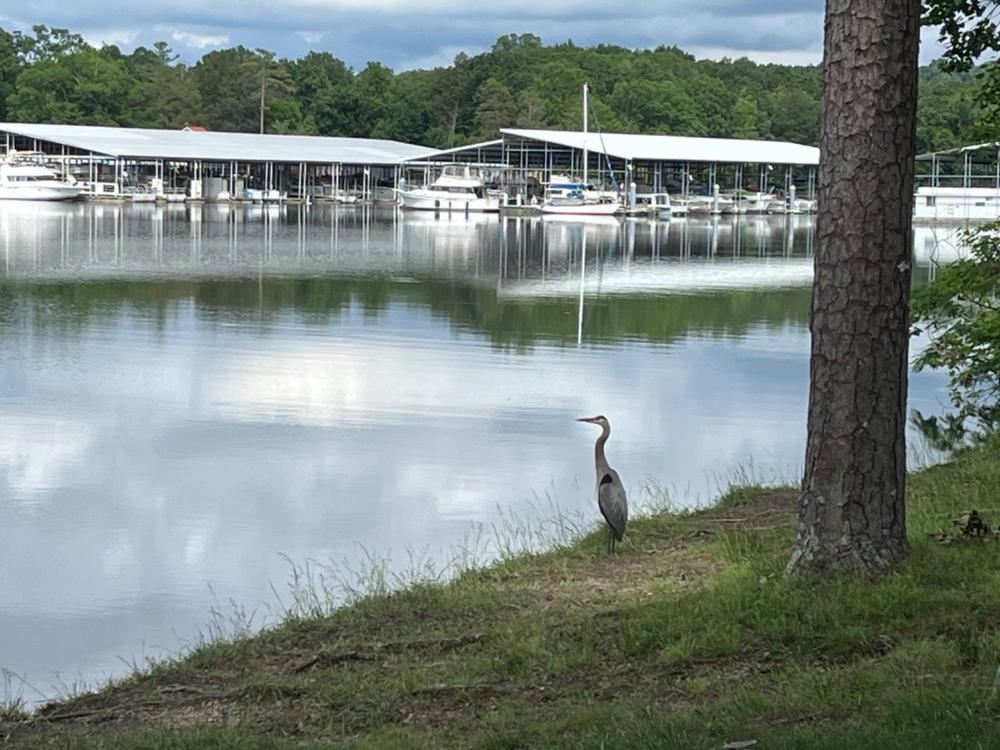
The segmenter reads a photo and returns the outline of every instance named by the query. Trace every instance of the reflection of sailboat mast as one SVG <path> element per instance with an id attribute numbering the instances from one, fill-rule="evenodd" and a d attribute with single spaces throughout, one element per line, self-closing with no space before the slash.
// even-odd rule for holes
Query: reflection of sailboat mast
<path id="1" fill-rule="evenodd" d="M 305 233 L 307 217 L 306 216 L 307 206 L 303 204 L 298 206 L 297 215 L 297 257 L 300 263 L 304 262 L 305 252 Z"/>
<path id="2" fill-rule="evenodd" d="M 239 231 L 239 224 L 237 211 L 230 209 L 227 212 L 227 222 L 230 230 L 229 239 L 229 256 L 231 264 L 235 264 L 238 259 Z M 159 241 L 162 247 L 162 226 L 161 224 Z"/>
<path id="3" fill-rule="evenodd" d="M 339 239 L 341 219 L 341 212 L 339 206 L 334 206 L 333 209 L 331 225 L 331 259 L 335 260 L 339 260 L 340 254 Z"/>
<path id="4" fill-rule="evenodd" d="M 588 114 L 587 108 L 588 104 L 588 86 L 585 82 L 583 86 L 583 115 L 582 119 L 583 125 L 582 158 L 582 181 L 585 192 L 587 188 L 588 170 L 588 160 L 589 158 L 587 146 Z"/>
<path id="5" fill-rule="evenodd" d="M 584 303 L 585 276 L 586 260 L 586 231 L 583 231 L 581 242 L 581 262 L 580 283 L 578 321 L 577 341 L 578 347 L 582 342 L 583 317 Z"/>

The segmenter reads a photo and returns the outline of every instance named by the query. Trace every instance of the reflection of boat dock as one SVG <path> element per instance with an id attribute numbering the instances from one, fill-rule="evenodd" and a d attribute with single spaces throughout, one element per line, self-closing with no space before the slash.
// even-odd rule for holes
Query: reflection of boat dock
<path id="1" fill-rule="evenodd" d="M 393 274 L 445 274 L 492 286 L 510 279 L 554 279 L 574 268 L 583 241 L 589 256 L 612 261 L 609 267 L 694 261 L 808 257 L 811 253 L 815 221 L 809 216 L 684 218 L 667 221 L 645 217 L 513 216 L 399 210 L 392 206 L 364 205 L 357 207 L 321 205 L 191 203 L 13 202 L 0 202 L 0 275 L 25 278 L 61 278 L 65 276 L 124 278 L 180 274 L 184 276 L 238 276 L 292 272 L 331 273 L 379 270 Z"/>
<path id="2" fill-rule="evenodd" d="M 540 216 L 545 223 L 555 223 L 572 224 L 576 223 L 586 225 L 600 225 L 616 227 L 621 227 L 624 216 L 616 214 L 590 214 L 560 213 L 544 212 Z"/>
<path id="3" fill-rule="evenodd" d="M 541 212 L 539 206 L 530 204 L 526 205 L 506 204 L 502 204 L 499 211 L 506 216 L 518 216 L 522 217 L 529 216 L 538 216 Z"/>

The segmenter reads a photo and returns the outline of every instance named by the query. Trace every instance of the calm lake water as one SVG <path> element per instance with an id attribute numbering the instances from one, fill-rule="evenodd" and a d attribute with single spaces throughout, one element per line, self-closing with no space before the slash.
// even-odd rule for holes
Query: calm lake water
<path id="1" fill-rule="evenodd" d="M 498 549 L 494 540 L 539 546 L 552 537 L 555 517 L 589 529 L 601 520 L 593 498 L 592 446 L 598 430 L 573 419 L 603 412 L 613 424 L 608 454 L 638 506 L 665 490 L 676 507 L 706 505 L 737 476 L 768 482 L 798 480 L 804 449 L 809 344 L 807 328 L 815 225 L 812 217 L 591 221 L 400 214 L 390 207 L 245 207 L 6 203 L 0 206 L 0 666 L 8 670 L 8 690 L 31 702 L 130 671 L 128 664 L 175 653 L 212 629 L 212 610 L 231 618 L 240 610 L 264 625 L 288 605 L 291 565 L 324 564 L 346 578 L 375 558 L 402 572 L 428 559 L 440 567 L 460 548 L 486 559 Z M 936 372 L 913 375 L 910 405 L 930 414 L 943 410 L 946 379 Z M 935 243 L 918 242 L 917 275 L 924 277 Z"/>

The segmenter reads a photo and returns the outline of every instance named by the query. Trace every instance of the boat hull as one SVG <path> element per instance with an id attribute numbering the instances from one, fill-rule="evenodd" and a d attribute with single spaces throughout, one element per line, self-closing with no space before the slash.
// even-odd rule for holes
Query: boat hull
<path id="1" fill-rule="evenodd" d="M 458 212 L 499 212 L 499 198 L 480 198 L 457 194 L 453 195 L 440 192 L 429 194 L 423 191 L 399 191 L 400 205 L 406 209 L 433 211 Z"/>
<path id="2" fill-rule="evenodd" d="M 623 212 L 623 208 L 618 204 L 614 203 L 596 203 L 568 204 L 550 204 L 546 203 L 541 206 L 542 214 L 559 215 L 604 216 L 612 216 Z"/>
<path id="3" fill-rule="evenodd" d="M 55 184 L 49 185 L 0 186 L 0 200 L 62 201 L 73 200 L 79 197 L 84 192 L 82 187 L 70 185 Z"/>

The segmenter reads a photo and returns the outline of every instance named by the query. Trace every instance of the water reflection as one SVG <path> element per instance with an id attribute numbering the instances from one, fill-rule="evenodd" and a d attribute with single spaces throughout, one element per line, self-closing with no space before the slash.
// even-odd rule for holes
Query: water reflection
<path id="1" fill-rule="evenodd" d="M 809 281 L 815 240 L 815 216 L 728 216 L 659 220 L 567 217 L 507 217 L 396 211 L 383 205 L 362 207 L 196 204 L 38 203 L 6 204 L 0 211 L 0 278 L 41 280 L 101 278 L 213 278 L 278 273 L 364 274 L 373 271 L 393 275 L 435 276 L 481 284 L 494 284 L 513 295 L 570 295 L 585 237 L 592 262 L 613 273 L 591 278 L 592 290 L 604 293 L 800 285 Z M 914 250 L 918 281 L 933 273 L 934 267 L 962 255 L 961 228 L 920 226 L 915 228 Z M 741 261 L 739 265 L 711 266 L 706 261 Z M 695 264 L 682 272 L 679 264 Z"/>
<path id="2" fill-rule="evenodd" d="M 124 671 L 119 657 L 158 656 L 195 637 L 213 606 L 232 600 L 262 613 L 289 573 L 282 557 L 360 561 L 366 550 L 405 566 L 407 548 L 433 556 L 464 540 L 475 522 L 489 530 L 509 517 L 533 526 L 558 511 L 593 522 L 591 435 L 574 418 L 604 412 L 615 426 L 609 455 L 638 503 L 646 479 L 665 485 L 680 504 L 709 500 L 735 467 L 751 464 L 762 480 L 797 477 L 804 438 L 808 348 L 807 321 L 814 231 L 811 217 L 611 222 L 410 214 L 376 208 L 0 204 L 0 603 L 0 662 L 51 695 L 52 686 Z M 924 373 L 913 378 L 911 404 L 934 414 L 944 381 Z"/>
<path id="3" fill-rule="evenodd" d="M 333 206 L 231 206 L 227 204 L 24 204 L 5 206 L 0 211 L 0 238 L 3 248 L 2 276 L 21 279 L 136 277 L 163 275 L 205 277 L 243 275 L 252 272 L 350 272 L 376 270 L 385 273 L 432 275 L 486 282 L 558 277 L 578 262 L 581 237 L 586 236 L 597 261 L 613 260 L 626 268 L 635 263 L 744 258 L 806 258 L 813 252 L 814 216 L 688 218 L 674 221 L 508 217 L 417 212 L 400 213 L 385 207 L 346 208 Z"/>

